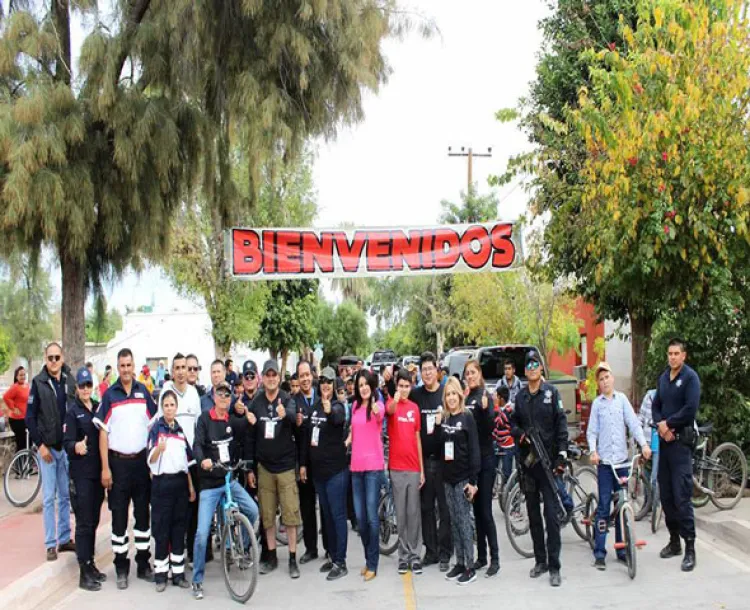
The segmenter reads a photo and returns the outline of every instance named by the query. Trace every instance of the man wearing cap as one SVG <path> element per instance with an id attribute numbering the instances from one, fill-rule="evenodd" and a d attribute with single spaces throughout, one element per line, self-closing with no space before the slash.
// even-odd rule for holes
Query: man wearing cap
<path id="1" fill-rule="evenodd" d="M 143 365 L 140 375 L 138 377 L 137 381 L 144 385 L 148 389 L 149 394 L 153 394 L 155 386 L 154 380 L 150 372 L 148 365 Z"/>
<path id="2" fill-rule="evenodd" d="M 303 456 L 305 443 L 309 442 L 306 437 L 305 430 L 309 426 L 310 418 L 319 399 L 317 388 L 313 384 L 312 368 L 309 362 L 301 359 L 297 364 L 296 371 L 301 391 L 294 397 L 296 413 L 296 437 L 299 455 Z M 299 564 L 305 564 L 318 558 L 318 531 L 316 511 L 316 493 L 312 478 L 303 477 L 302 472 L 298 483 L 300 511 L 303 524 L 303 533 L 305 548 L 305 552 L 300 559 Z M 323 541 L 325 546 L 326 538 L 324 533 Z"/>
<path id="3" fill-rule="evenodd" d="M 117 585 L 118 589 L 127 589 L 130 568 L 128 528 L 129 510 L 132 501 L 135 520 L 133 532 L 136 551 L 137 577 L 152 583 L 153 572 L 149 564 L 150 556 L 150 495 L 151 483 L 146 451 L 150 423 L 158 409 L 146 387 L 134 379 L 134 359 L 130 349 L 124 348 L 118 352 L 117 363 L 119 378 L 105 393 L 94 418 L 94 423 L 100 431 L 100 453 L 102 465 L 101 481 L 108 493 L 109 507 L 112 514 L 112 532 L 111 536 Z"/>
<path id="4" fill-rule="evenodd" d="M 677 337 L 668 342 L 668 367 L 658 379 L 657 390 L 652 406 L 653 419 L 660 437 L 659 452 L 659 470 L 658 475 L 660 495 L 670 539 L 660 554 L 661 558 L 667 559 L 681 554 L 680 536 L 685 540 L 685 552 L 681 568 L 684 571 L 692 571 L 696 565 L 694 512 L 691 500 L 692 492 L 692 446 L 695 439 L 694 427 L 700 400 L 701 383 L 697 373 L 685 363 L 686 355 L 685 342 Z"/>
<path id="5" fill-rule="evenodd" d="M 517 394 L 514 411 L 511 416 L 511 432 L 519 448 L 521 471 L 535 555 L 535 565 L 530 572 L 530 578 L 536 578 L 549 571 L 551 586 L 560 586 L 560 551 L 561 547 L 560 526 L 555 508 L 558 503 L 557 490 L 553 489 L 538 457 L 533 455 L 531 442 L 528 437 L 530 429 L 536 430 L 556 473 L 562 473 L 567 455 L 567 422 L 561 398 L 555 387 L 542 381 L 542 359 L 538 352 L 532 350 L 526 355 L 525 366 L 528 385 Z M 540 505 L 540 493 L 544 500 L 545 517 L 543 526 Z M 545 524 L 546 526 L 546 547 L 545 547 Z"/>
<path id="6" fill-rule="evenodd" d="M 230 417 L 229 410 L 233 394 L 229 382 L 221 381 L 214 388 L 214 406 L 208 411 L 204 411 L 199 418 L 196 428 L 193 455 L 200 468 L 200 496 L 198 524 L 193 550 L 194 564 L 192 586 L 194 599 L 202 599 L 204 594 L 203 589 L 206 549 L 214 513 L 224 493 L 224 469 L 213 468 L 216 462 L 236 464 L 238 460 L 247 459 L 249 450 L 248 443 L 249 439 L 243 419 Z M 235 478 L 230 482 L 233 499 L 255 528 L 258 518 L 258 507 L 243 487 Z"/>
<path id="7" fill-rule="evenodd" d="M 43 519 L 45 535 L 46 556 L 48 561 L 56 560 L 59 551 L 75 552 L 75 545 L 71 540 L 68 459 L 63 447 L 63 425 L 65 420 L 67 401 L 75 399 L 75 378 L 65 363 L 62 348 L 58 343 L 50 343 L 45 350 L 45 364 L 32 381 L 28 401 L 25 422 L 31 439 L 39 450 L 43 500 Z M 57 497 L 57 526 L 55 518 L 55 503 Z"/>
<path id="8" fill-rule="evenodd" d="M 625 395 L 614 390 L 614 378 L 610 365 L 606 362 L 601 362 L 596 369 L 596 376 L 600 395 L 593 401 L 587 432 L 587 439 L 591 454 L 591 463 L 598 467 L 598 507 L 596 517 L 594 559 L 594 566 L 599 570 L 606 570 L 606 539 L 613 496 L 620 488 L 618 477 L 628 476 L 628 468 L 617 469 L 617 477 L 610 466 L 625 463 L 628 458 L 628 430 L 642 448 L 643 456 L 648 460 L 651 455 L 651 450 L 633 408 Z M 620 522 L 616 519 L 616 542 L 621 542 Z M 625 550 L 617 551 L 618 561 L 625 562 Z"/>
<path id="9" fill-rule="evenodd" d="M 164 382 L 159 398 L 158 407 L 158 416 L 162 416 L 162 397 L 167 390 L 173 390 L 177 397 L 177 412 L 175 417 L 185 435 L 188 445 L 192 448 L 194 441 L 195 429 L 198 418 L 202 412 L 201 399 L 194 385 L 190 384 L 188 377 L 189 358 L 178 352 L 172 359 L 171 379 Z M 192 552 L 198 516 L 198 499 L 191 503 L 186 530 L 187 536 L 188 561 L 193 562 Z M 199 490 L 198 464 L 192 464 L 189 468 L 189 472 L 194 490 Z"/>
<path id="10" fill-rule="evenodd" d="M 264 526 L 269 551 L 267 560 L 261 564 L 261 574 L 267 574 L 277 568 L 275 516 L 277 508 L 281 508 L 282 523 L 287 529 L 289 548 L 289 573 L 292 578 L 298 578 L 300 574 L 296 559 L 297 541 L 297 528 L 301 523 L 296 475 L 297 447 L 294 435 L 296 424 L 296 410 L 294 402 L 287 393 L 279 390 L 280 376 L 276 360 L 267 360 L 262 369 L 263 381 L 263 391 L 258 393 L 249 407 L 248 417 L 250 424 L 248 459 L 257 465 L 258 472 L 257 481 L 261 512 L 261 519 Z M 300 470 L 300 476 L 304 481 L 307 477 L 306 470 L 303 466 Z M 251 486 L 255 485 L 255 476 L 251 472 L 249 476 Z"/>

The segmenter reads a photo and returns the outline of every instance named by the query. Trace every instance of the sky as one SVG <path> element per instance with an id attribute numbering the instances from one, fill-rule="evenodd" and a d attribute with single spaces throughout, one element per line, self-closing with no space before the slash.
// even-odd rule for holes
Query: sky
<path id="1" fill-rule="evenodd" d="M 368 93 L 364 100 L 365 119 L 359 124 L 341 129 L 335 141 L 318 142 L 314 174 L 320 210 L 315 225 L 324 229 L 348 221 L 359 227 L 435 224 L 441 212 L 440 200 L 459 201 L 460 192 L 467 187 L 467 159 L 448 157 L 449 145 L 455 152 L 462 146 L 483 152 L 492 147 L 492 158 L 479 158 L 474 160 L 474 179 L 481 193 L 488 191 L 487 177 L 503 172 L 508 158 L 530 147 L 514 124 L 500 124 L 494 117 L 499 109 L 514 106 L 532 81 L 541 38 L 536 26 L 547 11 L 545 0 L 408 0 L 404 5 L 435 20 L 439 32 L 429 40 L 414 31 L 401 40 L 388 40 L 383 47 L 393 70 L 388 82 L 376 93 Z M 109 305 L 121 310 L 154 303 L 161 309 L 195 310 L 196 305 L 179 298 L 159 269 L 150 269 L 140 274 L 130 272 L 108 289 Z M 500 219 L 514 220 L 525 210 L 526 194 L 521 185 L 511 184 L 498 190 Z"/>

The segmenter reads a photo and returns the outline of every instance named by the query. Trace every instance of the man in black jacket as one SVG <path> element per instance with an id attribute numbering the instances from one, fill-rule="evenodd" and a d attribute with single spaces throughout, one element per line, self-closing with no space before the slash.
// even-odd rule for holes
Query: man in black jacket
<path id="1" fill-rule="evenodd" d="M 296 424 L 296 411 L 294 403 L 288 394 L 279 390 L 280 380 L 278 366 L 275 360 L 267 360 L 263 367 L 263 392 L 258 393 L 249 407 L 248 419 L 251 425 L 248 458 L 258 465 L 258 494 L 260 502 L 261 519 L 264 526 L 269 550 L 267 560 L 260 565 L 261 574 L 269 573 L 278 567 L 276 552 L 276 510 L 280 506 L 283 525 L 287 528 L 289 547 L 289 573 L 292 578 L 298 578 L 300 574 L 296 559 L 297 528 L 301 523 L 296 475 L 297 448 L 294 435 Z M 304 480 L 308 476 L 303 466 L 300 470 L 300 478 Z M 249 477 L 254 480 L 254 474 L 250 473 Z"/>
<path id="2" fill-rule="evenodd" d="M 558 504 L 557 490 L 550 485 L 549 478 L 543 469 L 540 457 L 533 451 L 529 437 L 529 431 L 535 429 L 539 436 L 549 458 L 557 472 L 562 472 L 567 454 L 567 424 L 566 417 L 558 391 L 554 386 L 542 382 L 542 361 L 538 353 L 533 350 L 527 354 L 525 364 L 528 385 L 519 392 L 516 398 L 515 408 L 511 416 L 511 433 L 520 449 L 520 462 L 536 562 L 530 573 L 531 578 L 536 578 L 549 571 L 551 586 L 560 586 L 560 550 L 561 546 L 560 525 L 555 508 Z M 547 538 L 546 549 L 540 506 L 540 493 L 543 497 Z"/>
<path id="3" fill-rule="evenodd" d="M 68 459 L 63 447 L 63 431 L 67 402 L 75 398 L 75 379 L 64 361 L 63 351 L 59 343 L 50 343 L 45 350 L 45 365 L 40 372 L 32 381 L 25 420 L 31 439 L 38 447 L 40 458 L 43 498 L 43 517 L 48 561 L 56 560 L 58 552 L 75 552 L 75 545 L 71 540 Z M 57 528 L 55 518 L 55 501 L 57 497 Z"/>

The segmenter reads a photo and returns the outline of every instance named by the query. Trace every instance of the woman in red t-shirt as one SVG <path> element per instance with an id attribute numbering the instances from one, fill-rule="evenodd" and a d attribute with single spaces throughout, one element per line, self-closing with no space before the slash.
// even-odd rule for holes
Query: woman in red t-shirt
<path id="1" fill-rule="evenodd" d="M 13 384 L 5 393 L 2 398 L 9 421 L 10 426 L 15 436 L 17 452 L 27 447 L 26 437 L 26 428 L 24 418 L 25 418 L 30 388 L 27 382 L 27 375 L 24 366 L 20 366 L 15 370 Z"/>
<path id="2" fill-rule="evenodd" d="M 408 399 L 412 386 L 412 378 L 407 370 L 400 369 L 396 376 L 396 397 L 389 402 L 387 407 L 389 447 L 389 466 L 398 531 L 399 545 L 398 573 L 405 574 L 410 568 L 414 574 L 422 574 L 422 567 L 419 553 L 422 542 L 420 490 L 425 480 L 420 436 L 421 422 L 419 406 Z"/>

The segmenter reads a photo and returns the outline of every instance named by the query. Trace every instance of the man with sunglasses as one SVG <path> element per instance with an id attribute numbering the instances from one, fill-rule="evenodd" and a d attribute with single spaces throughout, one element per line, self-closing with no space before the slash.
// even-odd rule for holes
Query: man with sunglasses
<path id="1" fill-rule="evenodd" d="M 536 562 L 530 573 L 530 578 L 536 578 L 549 571 L 551 586 L 556 587 L 561 585 L 560 569 L 561 527 L 555 508 L 558 504 L 557 490 L 552 487 L 540 459 L 533 450 L 528 431 L 535 429 L 557 474 L 562 473 L 567 455 L 567 421 L 561 398 L 556 388 L 542 381 L 542 360 L 538 352 L 532 350 L 526 355 L 525 368 L 528 385 L 517 394 L 515 407 L 511 416 L 511 433 L 520 451 L 519 459 Z M 544 500 L 545 523 L 547 532 L 546 545 L 540 505 L 540 493 Z"/>
<path id="2" fill-rule="evenodd" d="M 186 356 L 187 370 L 187 383 L 195 388 L 200 398 L 206 394 L 206 388 L 198 382 L 201 369 L 197 356 L 191 353 Z"/>
<path id="3" fill-rule="evenodd" d="M 133 531 L 136 552 L 137 578 L 153 583 L 154 576 L 150 563 L 150 495 L 151 485 L 150 472 L 147 462 L 147 447 L 149 428 L 152 418 L 157 414 L 157 406 L 146 386 L 135 379 L 133 354 L 129 348 L 123 348 L 118 352 L 117 363 L 119 378 L 105 393 L 94 418 L 94 423 L 100 431 L 100 452 L 102 464 L 101 484 L 108 490 L 109 506 L 112 516 L 112 547 L 118 589 L 127 589 L 130 569 L 128 528 L 129 510 L 132 501 L 135 520 Z"/>
<path id="4" fill-rule="evenodd" d="M 197 390 L 190 382 L 190 357 L 179 352 L 172 358 L 171 379 L 165 382 L 160 393 L 158 415 L 162 415 L 162 397 L 167 390 L 173 390 L 177 397 L 177 412 L 175 417 L 185 435 L 188 444 L 192 447 L 194 441 L 196 422 L 202 411 L 201 399 Z M 198 502 L 197 500 L 190 505 L 187 527 L 187 536 L 188 562 L 193 562 L 192 551 L 198 519 Z M 199 490 L 198 464 L 188 467 L 194 490 Z M 193 365 L 197 370 L 197 359 Z"/>
<path id="5" fill-rule="evenodd" d="M 30 437 L 39 450 L 43 498 L 43 516 L 47 561 L 56 561 L 58 552 L 75 552 L 75 545 L 71 540 L 68 459 L 63 446 L 64 433 L 63 429 L 68 401 L 75 398 L 75 378 L 65 363 L 62 348 L 57 342 L 48 345 L 45 351 L 45 364 L 40 372 L 32 381 L 29 396 L 25 421 Z M 54 505 L 57 498 L 57 525 Z"/>

